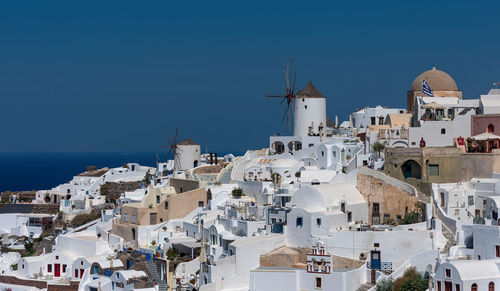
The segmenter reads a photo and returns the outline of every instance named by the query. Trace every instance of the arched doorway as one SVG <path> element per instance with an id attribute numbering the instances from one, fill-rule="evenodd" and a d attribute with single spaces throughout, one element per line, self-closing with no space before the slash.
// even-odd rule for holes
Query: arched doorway
<path id="1" fill-rule="evenodd" d="M 274 149 L 277 154 L 280 154 L 284 152 L 285 151 L 285 147 L 283 143 L 278 141 L 274 142 Z"/>
<path id="2" fill-rule="evenodd" d="M 493 133 L 494 131 L 494 125 L 493 124 L 489 124 L 487 127 L 487 132 L 489 133 Z"/>
<path id="3" fill-rule="evenodd" d="M 421 174 L 421 167 L 416 161 L 412 160 L 408 160 L 401 166 L 402 168 L 403 175 L 405 179 L 410 178 L 421 179 L 422 175 Z"/>
<path id="4" fill-rule="evenodd" d="M 465 244 L 466 248 L 471 249 L 473 249 L 473 236 L 471 235 L 465 238 Z"/>

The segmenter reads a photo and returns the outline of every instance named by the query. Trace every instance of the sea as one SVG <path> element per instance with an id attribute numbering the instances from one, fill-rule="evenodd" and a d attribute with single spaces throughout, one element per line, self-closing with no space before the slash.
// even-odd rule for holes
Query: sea
<path id="1" fill-rule="evenodd" d="M 85 171 L 85 167 L 91 165 L 95 166 L 99 168 L 106 167 L 112 168 L 122 166 L 126 163 L 135 162 L 145 166 L 156 166 L 156 153 L 150 152 L 133 152 L 129 153 L 119 152 L 74 152 L 54 153 L 0 153 L 0 192 L 7 191 L 46 190 L 67 182 L 74 176 Z M 167 158 L 160 156 L 164 160 Z"/>

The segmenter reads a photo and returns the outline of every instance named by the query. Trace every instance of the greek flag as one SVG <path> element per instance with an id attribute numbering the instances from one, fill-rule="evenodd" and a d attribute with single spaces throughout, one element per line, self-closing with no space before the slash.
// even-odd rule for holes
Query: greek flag
<path id="1" fill-rule="evenodd" d="M 434 97 L 434 94 L 433 96 L 432 91 L 430 87 L 426 81 L 424 80 L 422 80 L 422 92 L 428 96 L 433 97 Z"/>

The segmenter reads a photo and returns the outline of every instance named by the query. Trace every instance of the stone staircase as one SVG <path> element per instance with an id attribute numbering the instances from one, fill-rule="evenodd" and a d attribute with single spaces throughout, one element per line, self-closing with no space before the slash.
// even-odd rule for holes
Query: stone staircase
<path id="1" fill-rule="evenodd" d="M 147 259 L 146 264 L 152 275 L 152 279 L 158 283 L 159 291 L 167 291 L 167 285 L 165 281 L 166 280 L 161 280 L 156 264 L 152 261 L 154 260 L 148 260 Z"/>
<path id="2" fill-rule="evenodd" d="M 449 250 L 451 247 L 456 245 L 456 242 L 455 237 L 453 233 L 448 226 L 447 226 L 445 221 L 441 220 L 442 222 L 442 232 L 443 236 L 447 239 L 447 242 L 441 253 L 446 254 L 448 254 Z M 439 218 L 436 208 L 435 202 L 433 205 L 433 216 Z"/>
<path id="3" fill-rule="evenodd" d="M 447 243 L 441 252 L 442 253 L 448 254 L 449 250 L 452 246 L 456 245 L 456 241 L 454 236 L 447 226 L 443 223 L 442 233 L 446 238 L 448 241 Z"/>
<path id="4" fill-rule="evenodd" d="M 370 283 L 365 283 L 361 285 L 356 291 L 367 291 L 373 287 L 374 286 L 375 286 L 374 284 Z"/>

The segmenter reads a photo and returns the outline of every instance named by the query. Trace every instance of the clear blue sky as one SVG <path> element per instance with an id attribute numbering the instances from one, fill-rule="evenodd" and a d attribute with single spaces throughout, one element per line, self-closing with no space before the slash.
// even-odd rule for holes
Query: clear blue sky
<path id="1" fill-rule="evenodd" d="M 283 110 L 278 100 L 264 98 L 265 94 L 279 92 L 281 71 L 288 57 L 294 58 L 298 68 L 298 86 L 303 87 L 310 79 L 327 96 L 328 116 L 344 119 L 356 108 L 379 105 L 398 107 L 406 107 L 406 93 L 414 77 L 434 64 L 454 77 L 465 98 L 477 98 L 491 88 L 491 82 L 500 81 L 500 1 L 244 1 L 63 1 L 2 1 L 0 8 L 0 151 L 158 151 L 170 129 L 178 125 L 184 137 L 190 137 L 212 151 L 239 151 L 267 146 L 269 134 L 285 131 L 281 118 Z"/>

